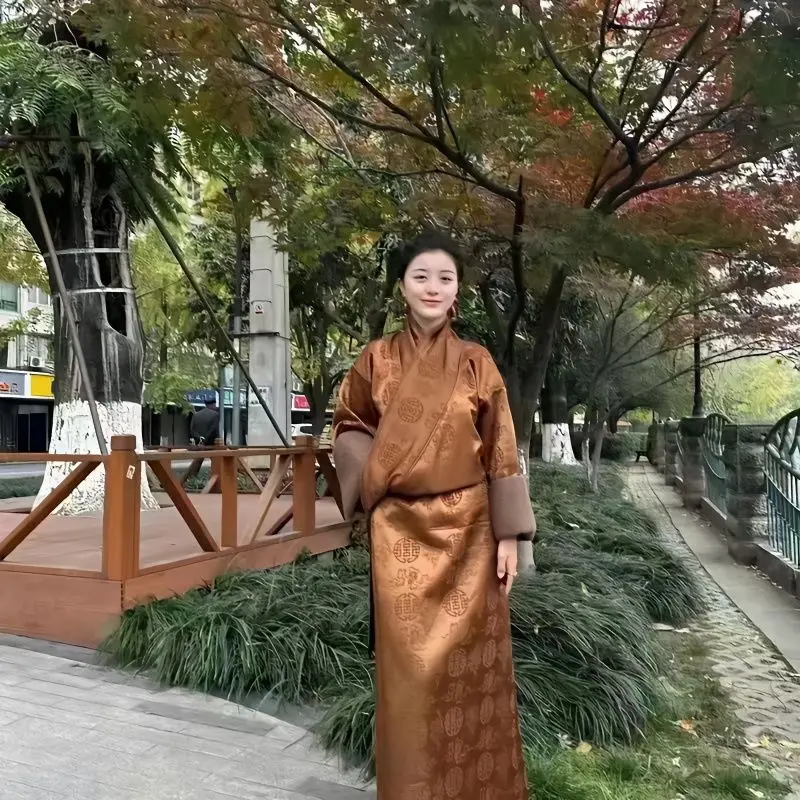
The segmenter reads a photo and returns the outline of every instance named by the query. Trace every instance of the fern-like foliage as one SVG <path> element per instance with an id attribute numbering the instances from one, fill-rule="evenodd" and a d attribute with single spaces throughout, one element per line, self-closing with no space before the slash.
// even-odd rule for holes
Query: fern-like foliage
<path id="1" fill-rule="evenodd" d="M 69 175 L 82 155 L 115 170 L 114 182 L 133 220 L 143 217 L 145 212 L 118 166 L 123 163 L 130 169 L 160 211 L 170 216 L 175 204 L 170 177 L 183 171 L 173 123 L 168 116 L 147 115 L 137 112 L 134 101 L 135 73 L 129 64 L 117 63 L 107 56 L 104 44 L 95 46 L 83 40 L 79 31 L 69 20 L 38 16 L 22 25 L 18 19 L 0 24 L 0 201 L 26 188 L 19 160 L 20 149 L 24 146 L 44 192 L 57 193 L 65 191 L 59 176 Z"/>

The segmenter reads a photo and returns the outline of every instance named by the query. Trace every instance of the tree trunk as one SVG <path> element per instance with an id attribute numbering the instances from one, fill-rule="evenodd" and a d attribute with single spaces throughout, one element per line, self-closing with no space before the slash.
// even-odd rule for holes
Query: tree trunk
<path id="1" fill-rule="evenodd" d="M 542 424 L 542 460 L 546 463 L 563 464 L 573 466 L 578 464 L 573 451 L 570 433 L 570 417 L 567 402 L 566 382 L 563 370 L 551 363 L 548 368 L 545 384 L 543 388 L 540 409 Z"/>
<path id="2" fill-rule="evenodd" d="M 43 191 L 42 201 L 74 312 L 107 447 L 112 435 L 127 434 L 136 436 L 137 450 L 142 450 L 142 406 L 144 339 L 132 284 L 128 258 L 128 218 L 117 191 L 113 167 L 106 159 L 76 155 L 69 170 L 48 175 L 61 183 L 62 192 Z M 32 201 L 25 191 L 5 199 L 8 208 L 20 218 L 37 243 L 47 262 L 54 305 L 55 348 L 54 411 L 50 453 L 65 454 L 99 453 L 85 388 L 77 367 L 50 260 Z M 104 470 L 100 467 L 59 507 L 60 514 L 99 513 L 104 509 Z M 48 462 L 36 503 L 41 502 L 72 468 L 72 464 Z M 142 469 L 142 507 L 158 508 Z"/>
<path id="3" fill-rule="evenodd" d="M 529 473 L 531 438 L 537 402 L 523 395 L 520 374 L 514 370 L 505 376 L 510 407 L 514 423 L 516 436 L 518 461 L 521 473 L 527 477 Z M 535 565 L 533 554 L 533 546 L 531 542 L 520 542 L 518 546 L 518 571 L 533 569 Z"/>
<path id="4" fill-rule="evenodd" d="M 592 437 L 592 443 L 593 447 L 591 457 L 589 481 L 591 489 L 595 494 L 599 494 L 599 477 L 604 435 L 604 426 L 602 417 L 598 412 L 596 424 L 593 426 Z"/>

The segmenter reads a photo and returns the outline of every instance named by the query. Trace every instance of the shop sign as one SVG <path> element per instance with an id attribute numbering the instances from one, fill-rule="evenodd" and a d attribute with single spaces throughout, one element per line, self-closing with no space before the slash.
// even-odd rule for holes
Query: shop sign
<path id="1" fill-rule="evenodd" d="M 25 393 L 25 374 L 21 373 L 5 371 L 0 371 L 0 396 L 14 395 L 15 396 L 23 396 Z"/>

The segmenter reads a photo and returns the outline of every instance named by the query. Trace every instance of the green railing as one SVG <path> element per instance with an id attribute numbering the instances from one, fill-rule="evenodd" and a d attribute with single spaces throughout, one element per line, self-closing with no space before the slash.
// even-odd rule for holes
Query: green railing
<path id="1" fill-rule="evenodd" d="M 707 417 L 701 442 L 705 479 L 705 495 L 708 501 L 721 513 L 725 515 L 727 511 L 726 494 L 726 471 L 723 456 L 722 434 L 724 427 L 731 422 L 725 415 L 713 413 Z"/>
<path id="2" fill-rule="evenodd" d="M 767 489 L 767 503 L 768 533 L 771 546 L 795 565 L 800 565 L 800 410 L 795 410 L 778 421 L 767 436 L 765 446 L 765 473 Z"/>

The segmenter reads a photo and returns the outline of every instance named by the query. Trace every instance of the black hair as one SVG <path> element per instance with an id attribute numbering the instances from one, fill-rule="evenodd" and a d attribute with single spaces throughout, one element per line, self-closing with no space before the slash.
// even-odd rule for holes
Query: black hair
<path id="1" fill-rule="evenodd" d="M 442 251 L 452 258 L 455 263 L 459 283 L 463 278 L 463 269 L 459 249 L 455 241 L 445 233 L 435 230 L 428 230 L 414 238 L 403 243 L 394 250 L 390 259 L 390 266 L 397 280 L 402 281 L 409 265 L 416 257 L 424 253 L 436 251 Z"/>

